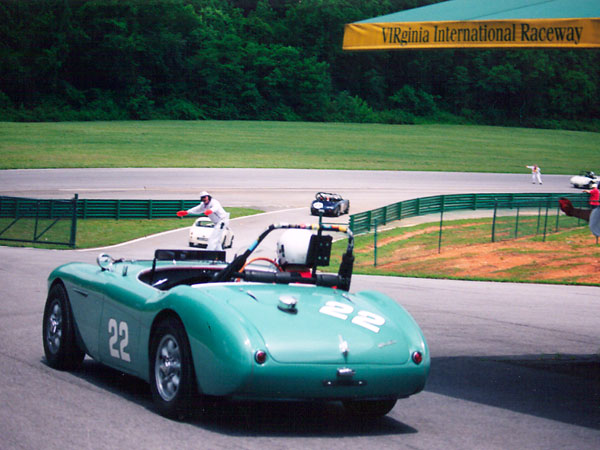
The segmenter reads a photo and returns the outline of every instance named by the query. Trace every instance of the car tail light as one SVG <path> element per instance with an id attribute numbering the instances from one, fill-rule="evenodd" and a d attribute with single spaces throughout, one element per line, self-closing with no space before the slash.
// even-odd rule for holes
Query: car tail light
<path id="1" fill-rule="evenodd" d="M 257 350 L 254 355 L 255 361 L 259 364 L 263 364 L 266 362 L 267 356 L 266 352 L 262 350 Z"/>
<path id="2" fill-rule="evenodd" d="M 414 363 L 418 365 L 419 364 L 422 362 L 423 358 L 423 356 L 421 352 L 416 351 L 412 353 L 412 359 Z"/>

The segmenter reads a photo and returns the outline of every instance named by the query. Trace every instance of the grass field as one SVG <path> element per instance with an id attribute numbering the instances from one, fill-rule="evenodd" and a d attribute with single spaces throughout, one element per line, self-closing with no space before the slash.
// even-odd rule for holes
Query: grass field
<path id="1" fill-rule="evenodd" d="M 600 171 L 600 134 L 588 132 L 457 125 L 396 125 L 286 122 L 204 121 L 126 121 L 120 122 L 0 123 L 0 169 L 99 167 L 223 167 L 310 168 L 385 170 L 409 170 L 524 173 L 526 164 L 538 164 L 545 174 L 575 174 L 584 169 Z"/>

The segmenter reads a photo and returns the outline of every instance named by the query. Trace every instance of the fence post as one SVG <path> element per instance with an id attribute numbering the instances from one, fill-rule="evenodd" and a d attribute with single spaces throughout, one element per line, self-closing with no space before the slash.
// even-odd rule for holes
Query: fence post
<path id="1" fill-rule="evenodd" d="M 374 229 L 374 265 L 376 268 L 377 264 L 377 219 L 374 219 L 373 223 Z"/>
<path id="2" fill-rule="evenodd" d="M 40 200 L 36 200 L 36 209 L 35 220 L 33 238 L 33 242 L 36 242 L 37 240 L 37 235 L 39 216 L 40 204 Z"/>
<path id="3" fill-rule="evenodd" d="M 519 219 L 520 207 L 521 206 L 517 205 L 516 223 L 515 224 L 515 240 L 518 236 L 518 231 Z"/>
<path id="4" fill-rule="evenodd" d="M 546 204 L 546 209 L 544 227 L 543 240 L 545 243 L 546 238 L 547 226 L 548 219 L 549 201 L 547 201 Z"/>
<path id="5" fill-rule="evenodd" d="M 78 195 L 76 192 L 72 200 L 72 219 L 71 228 L 70 239 L 69 243 L 70 247 L 74 248 L 76 244 L 77 219 L 78 213 L 77 209 L 78 205 Z"/>
<path id="6" fill-rule="evenodd" d="M 494 206 L 494 210 L 492 226 L 492 232 L 491 241 L 494 242 L 495 242 L 495 229 L 497 210 L 497 206 L 498 202 L 496 201 L 495 200 Z"/>

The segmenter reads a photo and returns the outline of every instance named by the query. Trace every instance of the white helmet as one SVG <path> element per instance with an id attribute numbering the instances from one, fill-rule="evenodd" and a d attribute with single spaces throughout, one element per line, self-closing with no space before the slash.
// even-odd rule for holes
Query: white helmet
<path id="1" fill-rule="evenodd" d="M 205 196 L 209 196 L 207 197 L 211 198 L 213 197 L 206 191 L 202 191 L 199 196 L 200 200 L 201 199 Z"/>
<path id="2" fill-rule="evenodd" d="M 306 265 L 307 256 L 311 237 L 313 234 L 310 230 L 298 229 L 288 229 L 280 237 L 277 243 L 277 255 L 278 263 L 283 267 L 290 265 Z"/>

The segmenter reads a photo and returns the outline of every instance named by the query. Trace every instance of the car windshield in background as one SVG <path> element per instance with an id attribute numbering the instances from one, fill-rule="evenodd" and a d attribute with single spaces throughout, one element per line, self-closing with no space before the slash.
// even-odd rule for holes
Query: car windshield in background
<path id="1" fill-rule="evenodd" d="M 200 221 L 196 223 L 196 226 L 199 227 L 214 228 L 214 224 L 212 222 L 208 221 Z"/>

